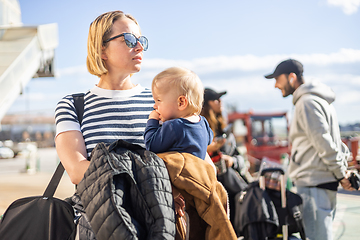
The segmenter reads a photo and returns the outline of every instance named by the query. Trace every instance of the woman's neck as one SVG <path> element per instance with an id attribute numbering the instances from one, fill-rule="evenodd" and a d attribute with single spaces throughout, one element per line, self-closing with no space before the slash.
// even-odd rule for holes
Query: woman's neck
<path id="1" fill-rule="evenodd" d="M 125 76 L 115 76 L 107 74 L 105 74 L 101 76 L 99 81 L 97 85 L 99 88 L 111 90 L 128 90 L 133 88 L 134 86 L 135 88 L 135 84 L 132 83 L 130 75 Z"/>

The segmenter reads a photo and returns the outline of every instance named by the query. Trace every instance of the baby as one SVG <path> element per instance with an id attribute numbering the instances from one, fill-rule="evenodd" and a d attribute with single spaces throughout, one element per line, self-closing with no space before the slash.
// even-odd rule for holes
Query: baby
<path id="1" fill-rule="evenodd" d="M 199 115 L 201 111 L 203 102 L 204 90 L 203 86 L 198 76 L 193 72 L 187 69 L 178 67 L 173 67 L 167 69 L 155 76 L 152 83 L 152 92 L 155 102 L 154 107 L 154 111 L 150 113 L 144 135 L 146 149 L 156 153 L 160 153 L 173 151 L 190 153 L 204 160 L 206 155 L 207 147 L 212 141 L 213 137 L 213 133 L 208 123 L 205 118 Z"/>
<path id="2" fill-rule="evenodd" d="M 209 224 L 205 227 L 200 229 L 190 227 L 190 233 L 183 232 L 182 237 L 187 235 L 197 239 L 205 239 L 205 231 L 211 237 L 213 233 L 224 235 L 227 240 L 230 234 L 233 240 L 236 235 L 227 214 L 227 195 L 226 191 L 216 178 L 215 172 L 207 164 L 213 165 L 207 153 L 207 146 L 212 142 L 213 133 L 206 119 L 199 115 L 203 105 L 204 88 L 198 76 L 193 72 L 184 68 L 172 67 L 158 74 L 152 82 L 152 93 L 155 101 L 154 110 L 150 113 L 144 135 L 146 149 L 156 153 L 165 153 L 161 156 L 167 165 L 173 187 L 172 191 L 174 198 L 178 229 L 187 229 L 187 222 L 194 223 L 201 218 Z M 177 165 L 171 163 L 184 159 L 184 165 Z M 188 215 L 183 218 L 185 204 Z M 179 152 L 184 154 L 177 158 Z M 186 201 L 193 202 L 186 205 Z M 195 201 L 199 204 L 192 205 Z M 186 195 L 179 194 L 187 192 Z"/>

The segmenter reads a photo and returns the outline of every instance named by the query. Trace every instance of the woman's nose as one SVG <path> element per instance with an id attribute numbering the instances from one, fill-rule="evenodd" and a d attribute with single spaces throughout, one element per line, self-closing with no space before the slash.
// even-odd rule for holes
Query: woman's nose
<path id="1" fill-rule="evenodd" d="M 138 51 L 143 51 L 144 49 L 145 48 L 141 45 L 140 41 L 137 41 L 137 43 L 135 47 L 135 50 Z"/>

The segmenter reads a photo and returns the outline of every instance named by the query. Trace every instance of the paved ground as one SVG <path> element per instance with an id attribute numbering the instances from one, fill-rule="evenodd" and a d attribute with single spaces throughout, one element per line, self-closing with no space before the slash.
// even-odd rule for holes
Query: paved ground
<path id="1" fill-rule="evenodd" d="M 54 147 L 48 149 L 39 149 L 38 154 L 37 166 L 38 170 L 35 174 L 26 173 L 25 169 L 27 164 L 26 158 L 20 156 L 13 159 L 0 159 L 0 216 L 4 212 L 9 205 L 15 200 L 22 197 L 41 195 L 45 189 L 59 161 Z M 339 189 L 337 209 L 333 230 L 335 235 L 334 240 L 349 240 L 360 239 L 358 231 L 358 227 L 360 222 L 360 192 L 350 194 L 350 193 Z M 74 187 L 66 173 L 65 173 L 61 181 L 55 194 L 56 197 L 63 199 L 72 195 L 74 191 Z"/>
<path id="2" fill-rule="evenodd" d="M 0 216 L 4 212 L 9 205 L 16 199 L 24 197 L 42 195 L 54 172 L 59 160 L 58 160 L 56 152 L 54 148 L 48 149 L 39 149 L 37 165 L 38 170 L 35 174 L 30 174 L 25 171 L 26 165 L 26 158 L 20 156 L 13 159 L 0 159 Z M 74 191 L 74 186 L 71 182 L 66 172 L 63 176 L 54 196 L 63 199 L 72 195 Z"/>
<path id="3" fill-rule="evenodd" d="M 358 229 L 360 221 L 360 192 L 355 192 L 351 194 L 347 191 L 339 190 L 337 201 L 337 210 L 333 227 L 334 227 L 334 238 L 335 240 L 339 239 L 344 240 L 351 240 L 360 239 L 359 233 L 359 229 Z"/>

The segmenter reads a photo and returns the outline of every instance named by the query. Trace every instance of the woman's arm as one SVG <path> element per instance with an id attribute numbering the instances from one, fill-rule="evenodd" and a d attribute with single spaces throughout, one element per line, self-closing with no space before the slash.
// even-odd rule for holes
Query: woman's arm
<path id="1" fill-rule="evenodd" d="M 77 131 L 67 131 L 62 133 L 61 133 L 56 137 L 55 141 L 57 153 L 60 159 L 60 160 L 68 174 L 73 184 L 78 184 L 82 179 L 90 163 L 87 159 L 87 154 L 84 140 L 81 132 Z"/>

